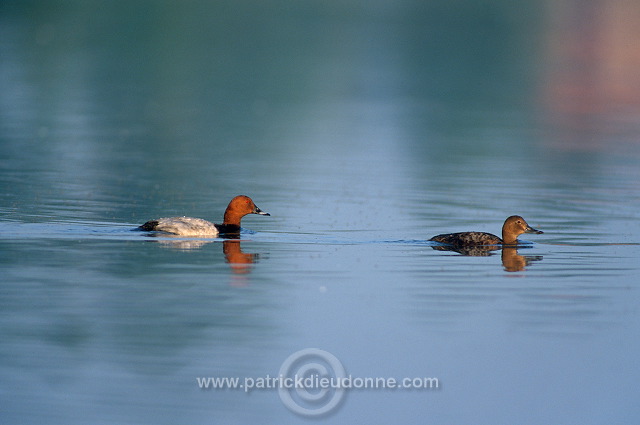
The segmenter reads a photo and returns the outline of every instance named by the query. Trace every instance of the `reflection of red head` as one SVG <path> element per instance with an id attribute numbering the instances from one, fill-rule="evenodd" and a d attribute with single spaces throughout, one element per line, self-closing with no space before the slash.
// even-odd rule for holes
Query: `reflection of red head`
<path id="1" fill-rule="evenodd" d="M 251 264 L 255 262 L 256 254 L 244 253 L 241 249 L 239 240 L 225 240 L 223 243 L 223 251 L 226 260 L 230 265 L 231 268 L 234 273 L 243 274 L 249 273 L 251 270 Z"/>

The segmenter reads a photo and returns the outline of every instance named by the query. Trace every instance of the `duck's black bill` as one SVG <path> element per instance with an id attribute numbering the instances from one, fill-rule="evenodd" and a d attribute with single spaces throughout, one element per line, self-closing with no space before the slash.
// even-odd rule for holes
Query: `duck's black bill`
<path id="1" fill-rule="evenodd" d="M 252 212 L 255 214 L 267 216 L 270 216 L 270 214 L 261 210 L 260 208 L 256 207 L 254 211 Z"/>
<path id="2" fill-rule="evenodd" d="M 525 230 L 525 233 L 539 234 L 543 234 L 545 232 L 529 227 Z"/>

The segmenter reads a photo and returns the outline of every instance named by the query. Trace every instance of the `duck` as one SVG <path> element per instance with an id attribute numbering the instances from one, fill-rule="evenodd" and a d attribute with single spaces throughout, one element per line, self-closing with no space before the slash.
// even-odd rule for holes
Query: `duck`
<path id="1" fill-rule="evenodd" d="M 233 198 L 229 203 L 225 211 L 222 224 L 215 224 L 200 218 L 186 217 L 166 217 L 148 221 L 137 228 L 137 230 L 146 231 L 158 231 L 181 236 L 203 236 L 216 237 L 221 234 L 236 234 L 240 233 L 241 218 L 248 214 L 254 214 L 266 216 L 270 216 L 270 214 L 259 209 L 250 197 L 244 195 L 240 195 Z"/>
<path id="2" fill-rule="evenodd" d="M 502 227 L 502 238 L 490 233 L 482 232 L 464 232 L 436 235 L 428 240 L 456 247 L 464 247 L 484 245 L 517 245 L 519 242 L 517 238 L 520 234 L 526 233 L 539 234 L 543 234 L 544 232 L 533 228 L 520 216 L 514 215 L 507 218 Z"/>

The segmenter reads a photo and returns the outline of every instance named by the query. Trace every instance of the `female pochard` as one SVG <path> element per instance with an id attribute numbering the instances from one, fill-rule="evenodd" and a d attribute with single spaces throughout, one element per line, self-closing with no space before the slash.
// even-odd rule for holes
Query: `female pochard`
<path id="1" fill-rule="evenodd" d="M 530 227 L 522 217 L 513 215 L 507 218 L 504 223 L 502 229 L 502 239 L 490 233 L 480 232 L 464 232 L 436 235 L 429 240 L 458 247 L 465 246 L 488 245 L 514 245 L 518 244 L 517 238 L 520 234 L 527 233 L 542 234 L 543 232 Z"/>

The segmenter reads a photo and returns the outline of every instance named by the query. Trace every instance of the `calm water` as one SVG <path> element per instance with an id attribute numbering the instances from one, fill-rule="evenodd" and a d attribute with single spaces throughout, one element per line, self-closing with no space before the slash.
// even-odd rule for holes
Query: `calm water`
<path id="1" fill-rule="evenodd" d="M 640 333 L 640 102 L 637 55 L 626 53 L 620 40 L 637 39 L 640 15 L 638 8 L 605 3 L 585 9 L 567 1 L 533 7 L 529 2 L 454 2 L 442 7 L 409 1 L 345 2 L 124 2 L 2 2 L 0 15 L 0 422 L 10 424 L 188 424 L 307 423 L 310 419 L 290 411 L 275 389 L 245 390 L 199 389 L 198 377 L 277 377 L 286 358 L 301 349 L 316 348 L 332 353 L 353 377 L 438 377 L 438 389 L 352 389 L 320 423 L 422 423 L 449 424 L 632 423 L 638 420 Z M 272 217 L 246 216 L 241 240 L 154 237 L 130 230 L 148 219 L 169 215 L 188 215 L 220 221 L 226 204 L 235 194 L 247 194 Z M 520 213 L 544 235 L 522 235 L 530 246 L 476 257 L 435 250 L 427 240 L 437 233 L 467 230 L 498 232 L 506 216 Z"/>

